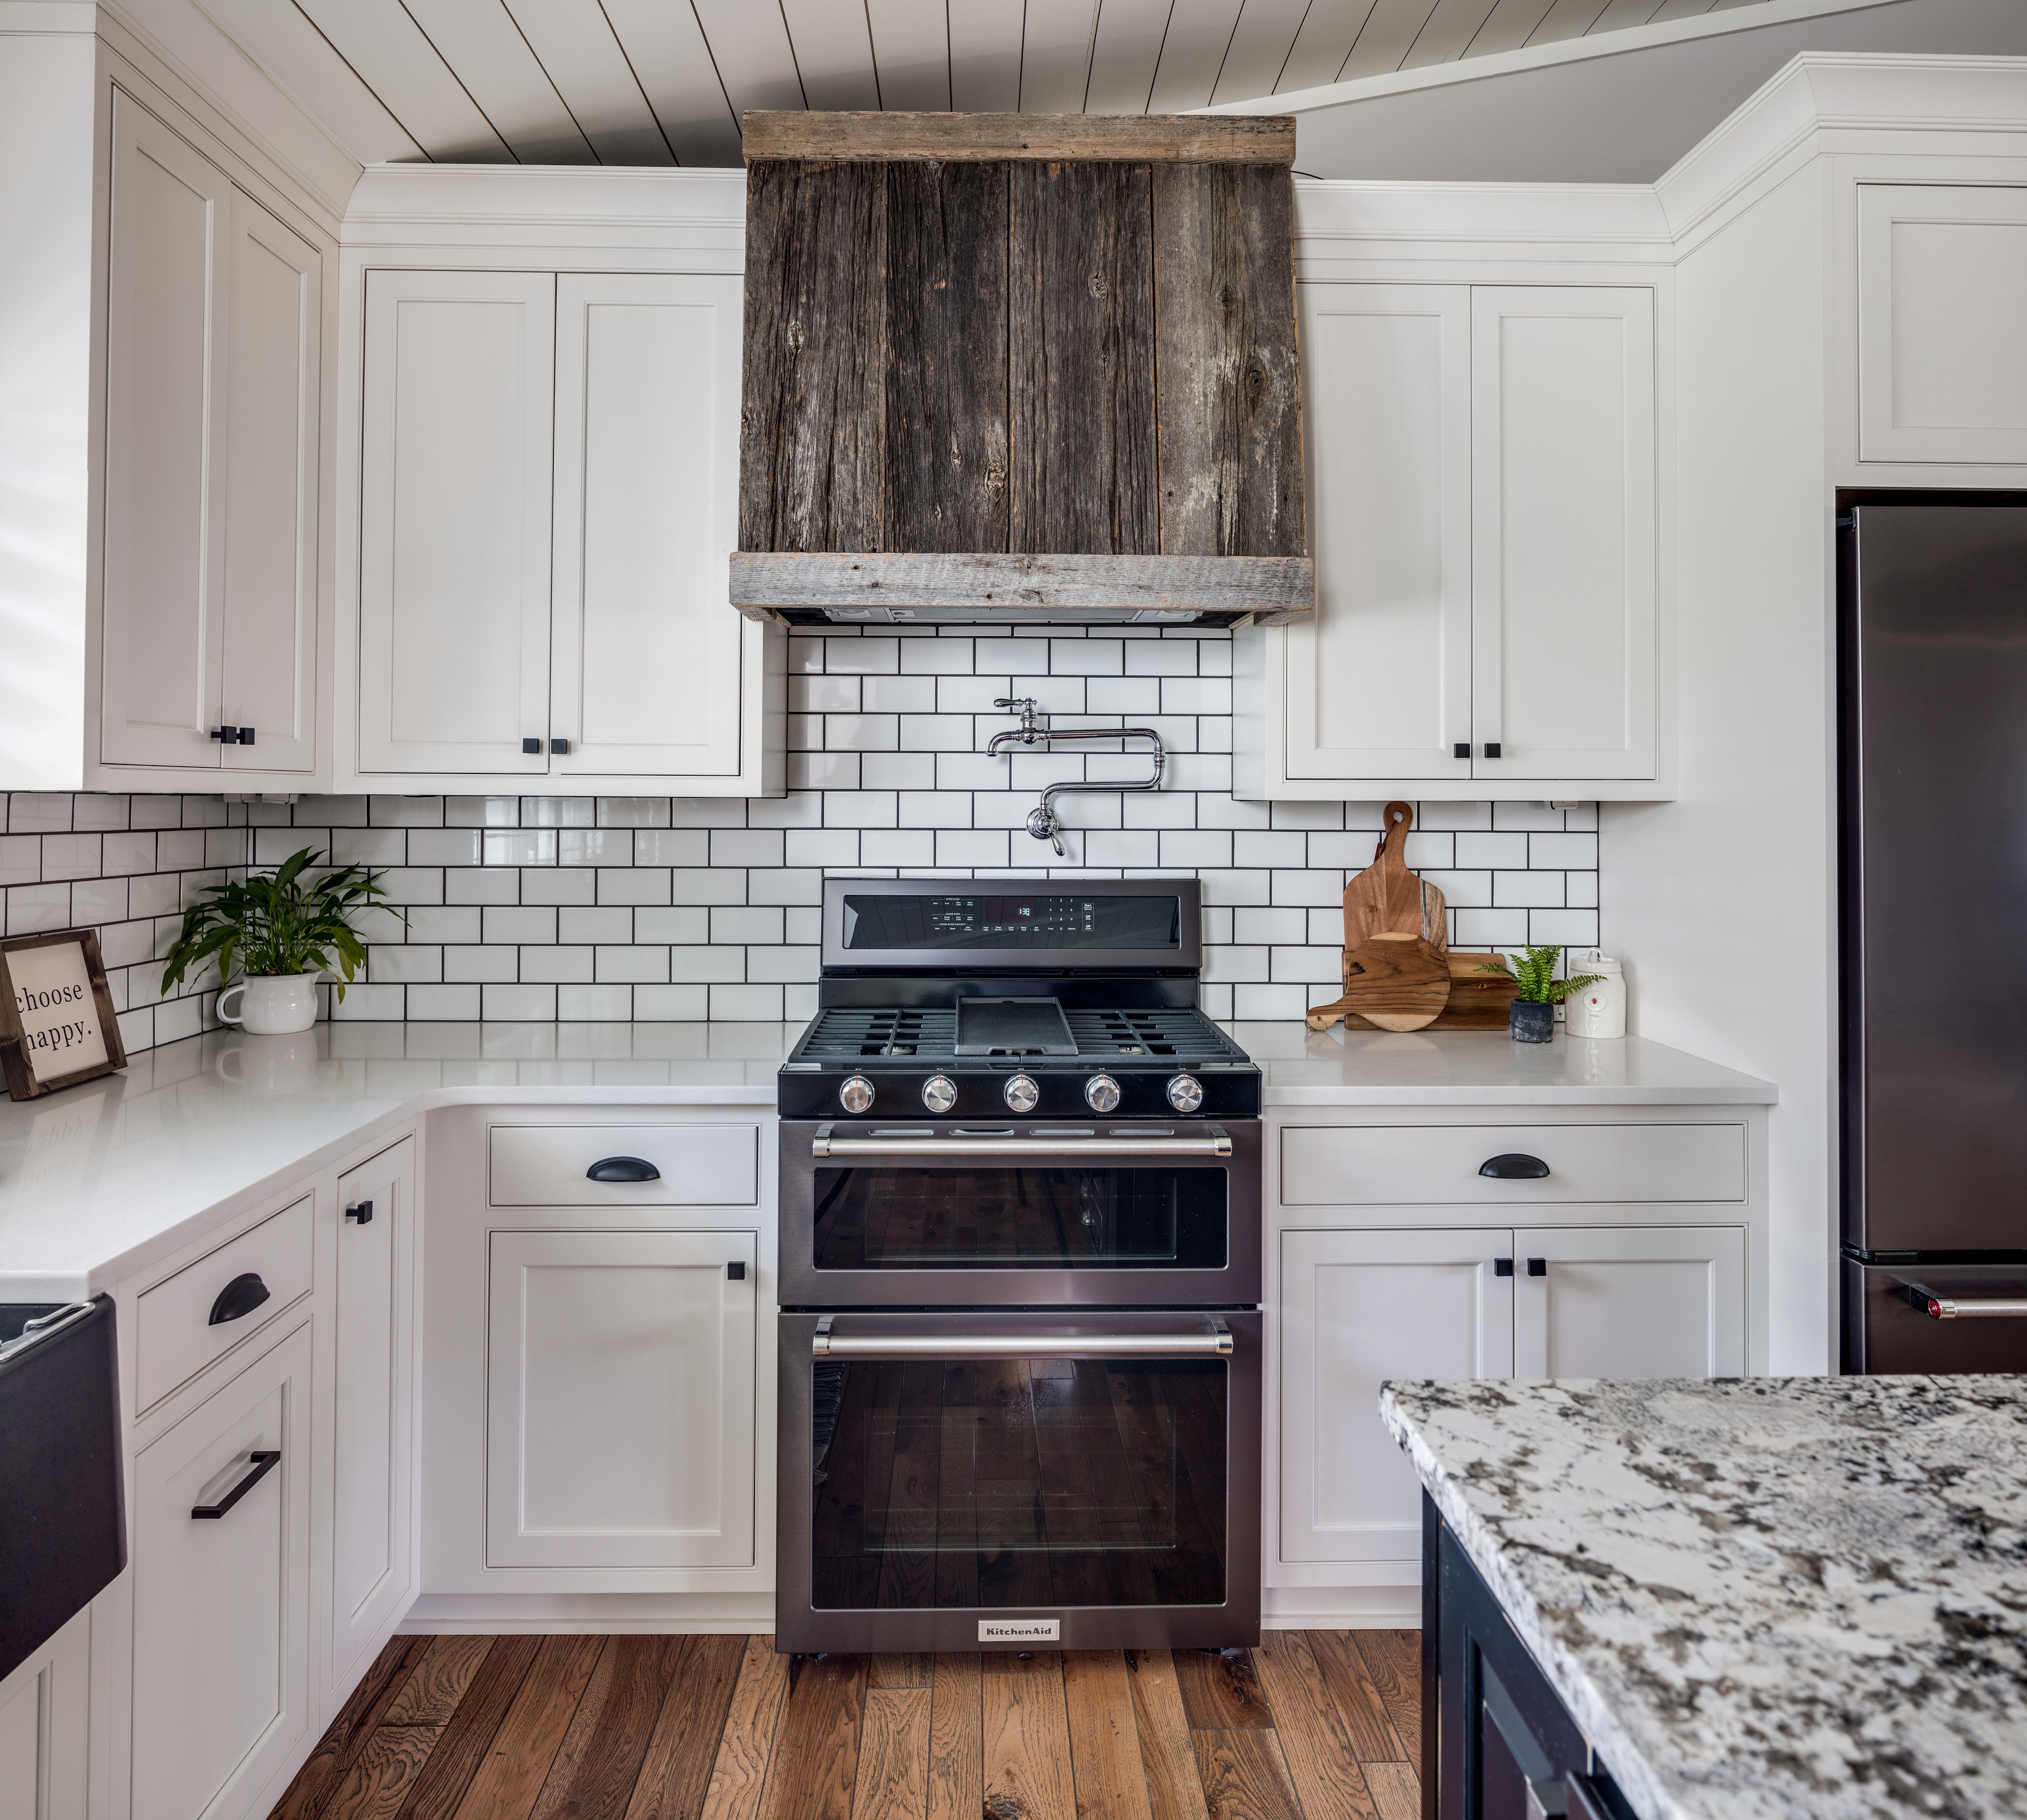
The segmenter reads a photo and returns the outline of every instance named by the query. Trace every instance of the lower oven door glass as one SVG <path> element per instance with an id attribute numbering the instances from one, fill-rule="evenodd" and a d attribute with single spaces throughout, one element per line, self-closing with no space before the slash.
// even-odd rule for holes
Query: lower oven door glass
<path id="1" fill-rule="evenodd" d="M 811 1605 L 820 1610 L 1220 1605 L 1226 1599 L 1229 1360 L 1215 1357 L 819 1357 L 811 1363 Z"/>
<path id="2" fill-rule="evenodd" d="M 1222 1270 L 1227 1264 L 1228 1179 L 1224 1168 L 1151 1166 L 1003 1167 L 944 1168 L 899 1166 L 818 1167 L 814 1174 L 815 1261 L 818 1271 L 1002 1270 L 1010 1268 Z"/>

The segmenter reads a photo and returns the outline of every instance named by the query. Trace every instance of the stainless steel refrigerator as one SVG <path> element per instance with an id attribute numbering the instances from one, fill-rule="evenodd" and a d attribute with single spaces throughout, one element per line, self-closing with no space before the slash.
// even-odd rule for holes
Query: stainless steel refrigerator
<path id="1" fill-rule="evenodd" d="M 1844 1368 L 1863 1372 L 2027 1371 L 2027 504 L 1952 500 L 1858 504 L 1839 518 L 1842 1071 L 1842 1312 Z"/>

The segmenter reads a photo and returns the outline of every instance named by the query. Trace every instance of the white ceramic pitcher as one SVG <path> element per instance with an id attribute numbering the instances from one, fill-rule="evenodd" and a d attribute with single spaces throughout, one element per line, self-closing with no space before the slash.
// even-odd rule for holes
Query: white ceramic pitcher
<path id="1" fill-rule="evenodd" d="M 319 1017 L 316 985 L 320 973 L 315 970 L 297 975 L 250 976 L 226 988 L 219 995 L 216 1012 L 221 1022 L 240 1025 L 249 1033 L 260 1035 L 286 1035 L 308 1030 Z"/>

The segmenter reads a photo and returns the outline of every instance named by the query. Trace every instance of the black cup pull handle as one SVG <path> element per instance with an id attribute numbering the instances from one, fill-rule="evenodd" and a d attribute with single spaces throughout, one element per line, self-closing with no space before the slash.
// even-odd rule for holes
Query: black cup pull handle
<path id="1" fill-rule="evenodd" d="M 1541 1179 L 1548 1176 L 1551 1172 L 1547 1164 L 1538 1157 L 1520 1153 L 1508 1153 L 1493 1157 L 1482 1162 L 1478 1172 L 1482 1177 L 1509 1180 Z"/>
<path id="2" fill-rule="evenodd" d="M 660 1180 L 659 1169 L 645 1159 L 633 1157 L 618 1156 L 604 1158 L 593 1163 L 587 1171 L 587 1179 L 605 1183 L 637 1183 Z"/>
<path id="3" fill-rule="evenodd" d="M 217 1504 L 194 1505 L 190 1513 L 194 1519 L 222 1519 L 256 1484 L 279 1464 L 282 1456 L 279 1450 L 252 1452 L 249 1457 L 249 1469 Z"/>
<path id="4" fill-rule="evenodd" d="M 271 1293 L 257 1274 L 248 1272 L 234 1278 L 220 1293 L 211 1308 L 208 1324 L 216 1325 L 240 1319 L 269 1300 Z"/>

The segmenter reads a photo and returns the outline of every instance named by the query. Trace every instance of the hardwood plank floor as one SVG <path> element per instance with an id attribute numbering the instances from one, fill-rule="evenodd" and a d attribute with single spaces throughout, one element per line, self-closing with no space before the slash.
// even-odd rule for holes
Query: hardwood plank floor
<path id="1" fill-rule="evenodd" d="M 1418 1820 L 1420 1728 L 1418 1632 L 1270 1632 L 1259 1650 L 829 1657 L 789 1667 L 767 1637 L 402 1637 L 389 1645 L 275 1808 L 271 1820 Z"/>

